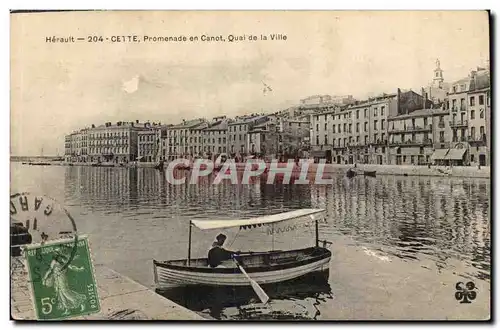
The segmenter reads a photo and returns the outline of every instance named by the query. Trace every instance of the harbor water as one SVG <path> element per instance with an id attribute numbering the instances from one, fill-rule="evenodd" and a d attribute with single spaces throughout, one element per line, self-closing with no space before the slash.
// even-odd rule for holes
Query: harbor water
<path id="1" fill-rule="evenodd" d="M 195 184 L 169 185 L 163 173 L 151 168 L 108 168 L 73 166 L 33 166 L 11 163 L 11 193 L 26 191 L 50 196 L 65 205 L 75 220 L 78 232 L 89 236 L 94 261 L 113 269 L 148 287 L 154 287 L 152 260 L 185 259 L 187 255 L 189 220 L 247 218 L 305 208 L 326 208 L 326 222 L 320 224 L 320 238 L 333 242 L 330 277 L 325 282 L 304 280 L 287 285 L 267 288 L 272 301 L 271 308 L 259 306 L 252 292 L 230 292 L 217 297 L 218 304 L 215 308 L 210 291 L 183 290 L 162 294 L 188 308 L 222 319 L 277 318 L 323 319 L 337 317 L 337 305 L 360 299 L 346 297 L 350 292 L 339 287 L 342 272 L 352 272 L 352 278 L 362 278 L 363 261 L 357 266 L 354 256 L 337 262 L 335 251 L 342 253 L 352 247 L 369 257 L 374 256 L 383 261 L 390 260 L 395 270 L 388 270 L 394 283 L 399 283 L 400 276 L 395 265 L 404 265 L 418 277 L 422 269 L 433 269 L 427 276 L 432 280 L 432 274 L 451 273 L 449 296 L 453 300 L 455 281 L 470 280 L 489 289 L 490 275 L 490 197 L 491 185 L 489 179 L 472 178 L 386 176 L 346 178 L 344 169 L 333 174 L 333 185 L 268 185 L 263 181 L 248 185 L 233 185 L 228 182 L 214 185 L 209 177 Z M 234 250 L 255 251 L 294 249 L 314 245 L 314 233 L 305 228 L 271 235 L 251 230 L 227 230 L 227 247 Z M 218 232 L 193 229 L 193 257 L 204 257 Z M 342 270 L 336 269 L 342 261 L 346 266 Z"/>

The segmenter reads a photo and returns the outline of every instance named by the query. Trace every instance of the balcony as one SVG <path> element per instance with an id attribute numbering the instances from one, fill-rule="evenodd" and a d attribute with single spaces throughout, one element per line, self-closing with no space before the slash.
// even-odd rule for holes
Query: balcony
<path id="1" fill-rule="evenodd" d="M 377 139 L 376 141 L 369 143 L 372 145 L 387 145 L 387 140 L 384 139 L 384 140 Z"/>
<path id="2" fill-rule="evenodd" d="M 458 121 L 449 121 L 450 127 L 454 128 L 461 127 L 467 127 L 468 125 L 468 121 L 466 120 L 462 120 Z"/>
<path id="3" fill-rule="evenodd" d="M 486 134 L 481 135 L 471 136 L 467 137 L 467 141 L 472 145 L 477 146 L 482 146 L 486 145 Z"/>
<path id="4" fill-rule="evenodd" d="M 389 143 L 390 146 L 421 146 L 432 145 L 432 139 L 425 139 L 421 141 L 414 139 L 416 140 L 398 141 L 394 141 Z"/>
<path id="5" fill-rule="evenodd" d="M 389 133 L 393 133 L 410 132 L 421 132 L 432 131 L 432 125 L 420 126 L 417 125 L 413 126 L 407 126 L 404 128 L 394 128 L 389 130 Z"/>

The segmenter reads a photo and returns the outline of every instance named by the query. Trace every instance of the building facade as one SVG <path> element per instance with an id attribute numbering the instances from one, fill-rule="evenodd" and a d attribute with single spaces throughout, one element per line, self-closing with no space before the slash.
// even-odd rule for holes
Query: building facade
<path id="1" fill-rule="evenodd" d="M 243 156 L 249 153 L 247 139 L 248 139 L 247 135 L 250 130 L 255 126 L 267 121 L 267 116 L 252 114 L 254 115 L 240 117 L 236 117 L 234 121 L 230 122 L 228 125 L 228 153 L 232 156 L 238 154 Z"/>
<path id="2" fill-rule="evenodd" d="M 137 160 L 141 162 L 157 162 L 162 160 L 162 153 L 161 144 L 162 136 L 165 136 L 167 132 L 167 127 L 160 124 L 154 123 L 150 124 L 149 122 L 144 125 L 144 129 L 138 132 L 138 156 Z"/>
<path id="3" fill-rule="evenodd" d="M 414 111 L 410 114 L 400 115 L 389 118 L 389 163 L 399 165 L 426 165 L 432 163 L 432 156 L 436 148 L 444 148 L 448 146 L 445 141 L 449 141 L 449 134 L 445 134 L 450 131 L 447 120 L 449 113 L 443 109 L 423 109 Z"/>
<path id="4" fill-rule="evenodd" d="M 216 159 L 218 154 L 219 155 L 222 153 L 227 153 L 228 145 L 228 126 L 229 122 L 225 116 L 214 118 L 209 126 L 203 130 L 203 152 L 207 157 Z"/>
<path id="5" fill-rule="evenodd" d="M 161 145 L 165 149 L 166 160 L 172 160 L 178 158 L 192 157 L 201 152 L 202 144 L 203 134 L 201 129 L 206 128 L 207 124 L 205 120 L 201 118 L 188 121 L 183 120 L 181 124 L 170 126 L 166 134 L 165 143 Z"/>
<path id="6" fill-rule="evenodd" d="M 147 129 L 146 124 L 140 123 L 138 119 L 135 122 L 124 122 L 120 121 L 115 123 L 108 122 L 99 126 L 90 128 L 88 132 L 88 147 L 89 161 L 93 163 L 98 162 L 129 163 L 138 160 L 138 133 Z"/>

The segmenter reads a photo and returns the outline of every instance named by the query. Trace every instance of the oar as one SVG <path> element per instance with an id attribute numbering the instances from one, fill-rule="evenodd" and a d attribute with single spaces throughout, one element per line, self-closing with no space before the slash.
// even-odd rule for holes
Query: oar
<path id="1" fill-rule="evenodd" d="M 249 276 L 243 268 L 237 261 L 237 260 L 233 258 L 233 259 L 237 266 L 244 275 L 246 276 L 250 283 L 253 289 L 259 298 L 264 304 L 268 302 L 269 298 L 269 297 L 259 284 L 254 280 L 249 277 Z"/>

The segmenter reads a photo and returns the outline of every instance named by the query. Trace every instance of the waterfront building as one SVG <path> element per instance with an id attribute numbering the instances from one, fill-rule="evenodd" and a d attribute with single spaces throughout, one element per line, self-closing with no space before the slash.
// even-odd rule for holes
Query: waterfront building
<path id="1" fill-rule="evenodd" d="M 310 147 L 310 115 L 304 115 L 294 118 L 278 118 L 278 130 L 280 134 L 278 148 L 278 152 L 289 155 L 293 157 L 298 156 L 303 157 L 305 152 L 308 152 Z"/>
<path id="2" fill-rule="evenodd" d="M 203 153 L 210 158 L 215 158 L 222 153 L 227 153 L 228 137 L 228 126 L 229 120 L 224 116 L 219 117 L 215 117 L 207 128 L 203 129 Z"/>
<path id="3" fill-rule="evenodd" d="M 469 90 L 467 94 L 468 100 L 468 139 L 470 161 L 471 165 L 478 165 L 485 166 L 490 164 L 490 115 L 490 74 L 488 69 L 479 68 L 471 73 L 471 81 Z"/>
<path id="4" fill-rule="evenodd" d="M 448 147 L 449 135 L 450 129 L 447 118 L 449 117 L 448 111 L 439 107 L 438 109 L 426 109 L 416 110 L 408 114 L 403 114 L 388 118 L 389 154 L 389 163 L 399 165 L 424 165 L 432 163 L 433 157 L 437 157 L 443 153 L 438 152 L 434 155 L 435 150 L 444 150 Z"/>
<path id="5" fill-rule="evenodd" d="M 273 118 L 268 118 L 265 122 L 255 125 L 248 131 L 246 145 L 247 143 L 246 149 L 250 155 L 269 156 L 274 159 L 277 153 L 278 153 L 280 134 L 279 134 L 276 120 Z"/>
<path id="6" fill-rule="evenodd" d="M 248 116 L 236 117 L 234 121 L 230 122 L 228 125 L 228 151 L 231 156 L 238 154 L 242 156 L 248 154 L 249 152 L 247 144 L 247 135 L 250 130 L 255 126 L 267 121 L 267 116 L 255 114 Z"/>
<path id="7" fill-rule="evenodd" d="M 88 129 L 85 128 L 71 133 L 65 136 L 65 161 L 70 162 L 88 162 Z"/>
<path id="8" fill-rule="evenodd" d="M 108 122 L 97 127 L 93 125 L 88 131 L 88 147 L 89 161 L 93 163 L 96 162 L 103 162 L 126 163 L 133 161 L 137 161 L 138 157 L 138 136 L 139 132 L 149 129 L 147 125 L 136 120 L 135 122 L 124 122 L 120 121 L 115 123 Z"/>
<path id="9" fill-rule="evenodd" d="M 162 156 L 161 141 L 163 135 L 164 137 L 167 133 L 167 126 L 161 126 L 161 123 L 151 123 L 147 122 L 144 126 L 144 130 L 138 131 L 138 161 L 143 162 L 157 162 L 162 160 Z"/>
<path id="10" fill-rule="evenodd" d="M 331 110 L 325 111 L 311 115 L 311 134 L 312 156 L 317 160 L 324 159 L 328 162 L 343 164 L 363 163 L 368 164 L 389 164 L 387 140 L 388 136 L 388 118 L 401 114 L 408 114 L 431 103 L 422 96 L 412 91 L 402 91 L 398 89 L 397 93 L 384 94 L 362 101 L 358 101 L 354 104 L 343 108 L 335 107 Z"/>
<path id="11" fill-rule="evenodd" d="M 166 159 L 171 160 L 184 157 L 193 156 L 202 152 L 200 148 L 202 148 L 202 141 L 201 141 L 203 133 L 200 131 L 208 126 L 205 119 L 199 118 L 187 121 L 183 120 L 181 124 L 170 126 L 167 132 L 164 144 Z M 196 143 L 194 142 L 194 138 L 196 138 Z"/>

